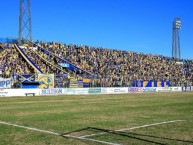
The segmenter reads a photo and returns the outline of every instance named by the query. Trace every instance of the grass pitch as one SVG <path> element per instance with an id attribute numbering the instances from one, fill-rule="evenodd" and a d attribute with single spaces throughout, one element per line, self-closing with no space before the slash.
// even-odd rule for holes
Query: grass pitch
<path id="1" fill-rule="evenodd" d="M 65 133 L 86 128 L 86 130 L 78 131 L 68 134 L 74 136 L 82 136 L 92 134 L 98 134 L 87 138 L 90 139 L 120 144 L 131 144 L 138 145 L 151 144 L 186 145 L 193 144 L 193 92 L 181 92 L 179 93 L 164 93 L 142 94 L 109 95 L 77 96 L 52 96 L 32 97 L 0 98 L 0 121 L 44 130 L 62 134 Z M 69 145 L 98 145 L 102 143 L 86 140 L 81 140 L 68 137 L 63 137 L 59 136 L 26 129 L 2 124 L 0 124 L 0 144 L 3 145 Z M 160 123 L 161 122 L 173 121 L 174 120 L 186 120 L 181 122 L 176 122 L 152 126 L 119 132 L 109 133 L 105 131 L 109 130 L 116 130 L 141 126 L 148 124 Z M 92 128 L 87 128 L 88 127 L 94 127 Z"/>

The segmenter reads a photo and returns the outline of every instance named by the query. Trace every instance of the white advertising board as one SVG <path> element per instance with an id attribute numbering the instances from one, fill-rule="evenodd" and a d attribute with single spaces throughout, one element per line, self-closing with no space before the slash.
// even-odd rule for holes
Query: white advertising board
<path id="1" fill-rule="evenodd" d="M 128 93 L 128 88 L 113 88 L 113 94 L 121 94 Z"/>
<path id="2" fill-rule="evenodd" d="M 101 88 L 101 94 L 121 94 L 128 93 L 128 88 L 127 87 L 121 88 L 117 88 L 119 87 L 115 88 Z"/>
<path id="3" fill-rule="evenodd" d="M 16 96 L 14 97 L 19 96 L 26 96 L 26 93 L 33 93 L 37 96 L 39 96 L 39 89 L 0 89 L 0 97 L 9 97 Z"/>
<path id="4" fill-rule="evenodd" d="M 123 88 L 63 88 L 45 89 L 4 89 L 0 88 L 0 97 L 4 97 L 19 96 L 25 96 L 27 92 L 28 93 L 35 93 L 36 96 L 41 95 L 39 96 L 50 95 L 65 95 L 65 94 L 69 95 L 73 95 L 92 94 L 119 94 L 132 93 L 136 93 L 155 92 L 178 92 L 182 91 L 182 87 L 162 87 L 154 88 L 156 87 L 150 88 L 129 88 L 125 87 Z M 188 89 L 192 91 L 193 87 L 191 87 Z"/>
<path id="5" fill-rule="evenodd" d="M 158 87 L 157 90 L 159 92 L 172 92 L 172 88 L 170 87 Z"/>
<path id="6" fill-rule="evenodd" d="M 52 89 L 39 89 L 39 95 L 61 95 L 65 93 L 64 89 L 58 88 L 54 88 Z"/>
<path id="7" fill-rule="evenodd" d="M 0 97 L 7 97 L 9 92 L 9 90 L 7 89 L 0 89 Z"/>
<path id="8" fill-rule="evenodd" d="M 182 87 L 170 87 L 173 93 L 174 92 L 181 92 L 182 91 Z"/>
<path id="9" fill-rule="evenodd" d="M 77 95 L 88 94 L 89 89 L 87 88 L 78 88 L 76 89 L 75 90 L 75 94 Z"/>

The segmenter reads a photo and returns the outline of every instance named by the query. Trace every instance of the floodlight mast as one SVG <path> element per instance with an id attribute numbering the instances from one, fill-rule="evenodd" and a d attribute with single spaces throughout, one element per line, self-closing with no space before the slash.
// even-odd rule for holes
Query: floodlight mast
<path id="1" fill-rule="evenodd" d="M 180 36 L 181 22 L 180 18 L 176 18 L 173 23 L 173 29 L 172 44 L 172 58 L 180 60 L 181 59 L 180 48 Z"/>
<path id="2" fill-rule="evenodd" d="M 30 0 L 20 0 L 20 8 L 19 23 L 19 30 L 18 43 L 21 44 L 22 44 L 23 39 L 25 41 L 30 40 L 32 43 L 32 33 L 31 18 L 31 4 Z"/>

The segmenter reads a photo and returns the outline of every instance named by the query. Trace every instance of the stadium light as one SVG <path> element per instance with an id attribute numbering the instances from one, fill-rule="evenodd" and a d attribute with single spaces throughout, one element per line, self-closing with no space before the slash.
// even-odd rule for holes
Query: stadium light
<path id="1" fill-rule="evenodd" d="M 174 24 L 174 28 L 176 29 L 180 29 L 181 27 L 181 22 L 180 18 L 176 18 Z"/>
<path id="2" fill-rule="evenodd" d="M 181 59 L 180 46 L 180 35 L 181 23 L 181 19 L 179 18 L 175 18 L 175 20 L 173 22 L 173 27 L 172 42 L 172 57 L 179 60 Z"/>

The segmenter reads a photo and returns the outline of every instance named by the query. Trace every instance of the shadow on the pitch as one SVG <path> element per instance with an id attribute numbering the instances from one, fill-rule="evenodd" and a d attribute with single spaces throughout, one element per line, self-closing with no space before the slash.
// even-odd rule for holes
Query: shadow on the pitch
<path id="1" fill-rule="evenodd" d="M 85 128 L 73 131 L 72 132 L 62 133 L 61 136 L 67 138 L 66 135 L 69 135 L 73 133 L 77 133 L 83 131 L 98 131 L 111 134 L 117 135 L 128 138 L 135 139 L 140 141 L 144 141 L 144 142 L 156 144 L 161 145 L 166 145 L 165 143 L 157 142 L 158 141 L 154 141 L 152 140 L 159 139 L 171 141 L 175 141 L 177 142 L 186 143 L 193 144 L 193 141 L 183 140 L 171 138 L 163 137 L 148 135 L 143 134 L 131 133 L 119 131 L 104 129 L 92 127 L 88 127 L 86 128 Z M 145 139 L 140 137 L 146 137 L 151 138 L 151 140 L 149 139 Z"/>
<path id="2" fill-rule="evenodd" d="M 135 133 L 131 133 L 119 131 L 110 130 L 97 128 L 91 127 L 89 127 L 95 130 L 100 130 L 104 132 L 107 132 L 113 134 L 117 134 L 117 135 L 130 137 L 137 136 L 147 137 L 155 139 L 155 138 L 165 140 L 175 141 L 180 142 L 193 144 L 193 141 L 183 140 L 171 138 L 162 137 L 149 135 L 139 134 Z M 143 141 L 148 141 L 146 139 Z M 130 136 L 131 135 L 133 136 Z"/>

